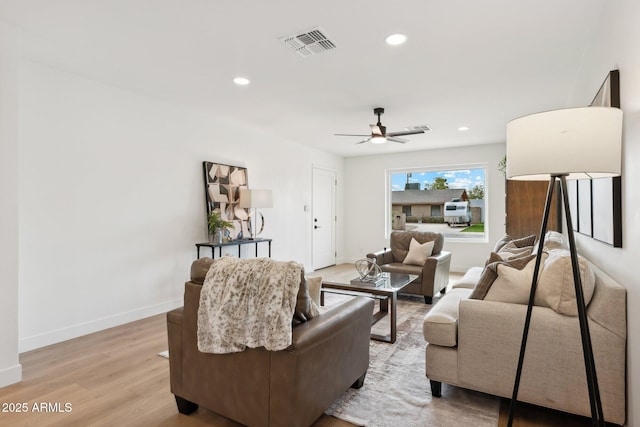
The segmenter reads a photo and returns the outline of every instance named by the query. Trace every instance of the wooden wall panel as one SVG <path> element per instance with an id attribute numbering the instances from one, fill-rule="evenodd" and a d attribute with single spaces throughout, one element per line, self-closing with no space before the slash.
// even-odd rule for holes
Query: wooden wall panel
<path id="1" fill-rule="evenodd" d="M 528 181 L 506 180 L 506 233 L 515 238 L 524 237 L 532 234 L 539 235 L 546 200 L 548 185 L 548 181 Z M 554 193 L 547 230 L 555 230 L 561 232 L 562 222 L 560 216 L 562 212 L 559 205 L 559 185 L 557 184 Z"/>

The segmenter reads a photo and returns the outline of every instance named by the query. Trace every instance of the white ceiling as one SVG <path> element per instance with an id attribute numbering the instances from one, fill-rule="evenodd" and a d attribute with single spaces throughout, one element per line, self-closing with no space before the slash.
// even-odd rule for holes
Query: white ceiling
<path id="1" fill-rule="evenodd" d="M 256 1 L 187 0 L 0 0 L 0 19 L 22 28 L 25 56 L 103 82 L 174 103 L 206 110 L 297 142 L 347 156 L 353 156 L 477 144 L 504 142 L 506 121 L 521 115 L 565 106 L 581 68 L 581 60 L 593 39 L 606 0 L 395 0 Z M 355 145 L 359 138 L 335 137 L 334 133 L 366 134 L 375 119 L 372 109 L 380 105 L 386 109 L 382 122 L 392 132 L 411 126 L 428 124 L 433 131 L 409 137 L 409 144 Z M 316 56 L 301 58 L 278 39 L 319 25 L 338 47 Z M 408 35 L 407 43 L 396 48 L 385 45 L 384 37 L 397 31 Z M 253 82 L 247 87 L 237 87 L 231 80 L 241 74 Z M 461 124 L 471 127 L 466 133 L 456 130 Z"/>

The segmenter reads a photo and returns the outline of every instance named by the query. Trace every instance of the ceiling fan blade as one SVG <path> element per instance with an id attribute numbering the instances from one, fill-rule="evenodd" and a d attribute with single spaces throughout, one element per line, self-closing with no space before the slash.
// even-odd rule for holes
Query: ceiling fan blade
<path id="1" fill-rule="evenodd" d="M 388 142 L 389 141 L 405 144 L 404 143 L 408 142 L 408 140 L 400 138 L 394 137 L 390 137 L 388 134 L 386 138 Z"/>
<path id="2" fill-rule="evenodd" d="M 368 137 L 371 135 L 365 134 L 334 134 L 334 136 L 351 136 L 364 137 Z"/>
<path id="3" fill-rule="evenodd" d="M 425 133 L 424 130 L 420 129 L 416 129 L 416 130 L 405 131 L 395 132 L 391 132 L 387 134 L 387 137 L 392 136 L 390 137 L 409 135 L 420 134 Z"/>
<path id="4" fill-rule="evenodd" d="M 370 125 L 372 135 L 384 136 L 386 131 L 386 127 L 381 125 L 376 125 Z"/>
<path id="5" fill-rule="evenodd" d="M 362 144 L 368 142 L 373 138 L 369 137 L 365 139 L 356 143 L 356 145 L 358 144 Z"/>

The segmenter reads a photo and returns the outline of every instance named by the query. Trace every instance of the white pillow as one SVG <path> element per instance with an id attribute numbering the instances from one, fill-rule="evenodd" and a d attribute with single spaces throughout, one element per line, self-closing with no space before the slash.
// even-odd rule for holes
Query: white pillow
<path id="1" fill-rule="evenodd" d="M 408 264 L 422 266 L 424 265 L 428 257 L 431 256 L 435 241 L 430 241 L 423 244 L 420 244 L 413 236 L 409 246 L 409 251 L 403 262 L 404 264 Z"/>
<path id="2" fill-rule="evenodd" d="M 569 249 L 568 243 L 565 241 L 564 236 L 560 233 L 556 231 L 551 230 L 546 233 L 544 241 L 544 245 L 543 250 L 565 249 Z M 539 241 L 537 241 L 533 249 L 532 253 L 536 254 L 539 246 Z"/>
<path id="3" fill-rule="evenodd" d="M 546 233 L 545 242 L 545 248 L 550 249 L 569 249 L 568 242 L 565 241 L 563 234 L 553 230 Z"/>

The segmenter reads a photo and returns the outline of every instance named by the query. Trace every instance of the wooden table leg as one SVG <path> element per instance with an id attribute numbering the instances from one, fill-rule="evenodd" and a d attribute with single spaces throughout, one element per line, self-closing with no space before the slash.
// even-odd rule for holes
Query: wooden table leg
<path id="1" fill-rule="evenodd" d="M 390 322 L 391 336 L 390 343 L 395 343 L 396 339 L 397 319 L 396 312 L 397 314 L 397 294 L 393 293 L 391 297 L 391 309 Z"/>
<path id="2" fill-rule="evenodd" d="M 387 299 L 385 306 L 388 311 L 388 306 L 390 301 L 391 306 L 389 311 L 382 312 L 382 301 L 380 302 L 381 308 L 379 312 L 374 315 L 374 320 L 377 316 L 379 318 L 373 322 L 378 320 L 386 314 L 389 314 L 390 324 L 390 334 L 387 335 L 371 334 L 371 339 L 384 342 L 391 343 L 395 343 L 397 334 L 397 327 L 396 323 L 397 319 L 396 315 L 397 307 L 397 293 L 393 292 Z"/>
<path id="3" fill-rule="evenodd" d="M 389 309 L 388 306 L 389 298 L 381 298 L 379 301 L 379 309 L 381 312 L 388 313 Z"/>

